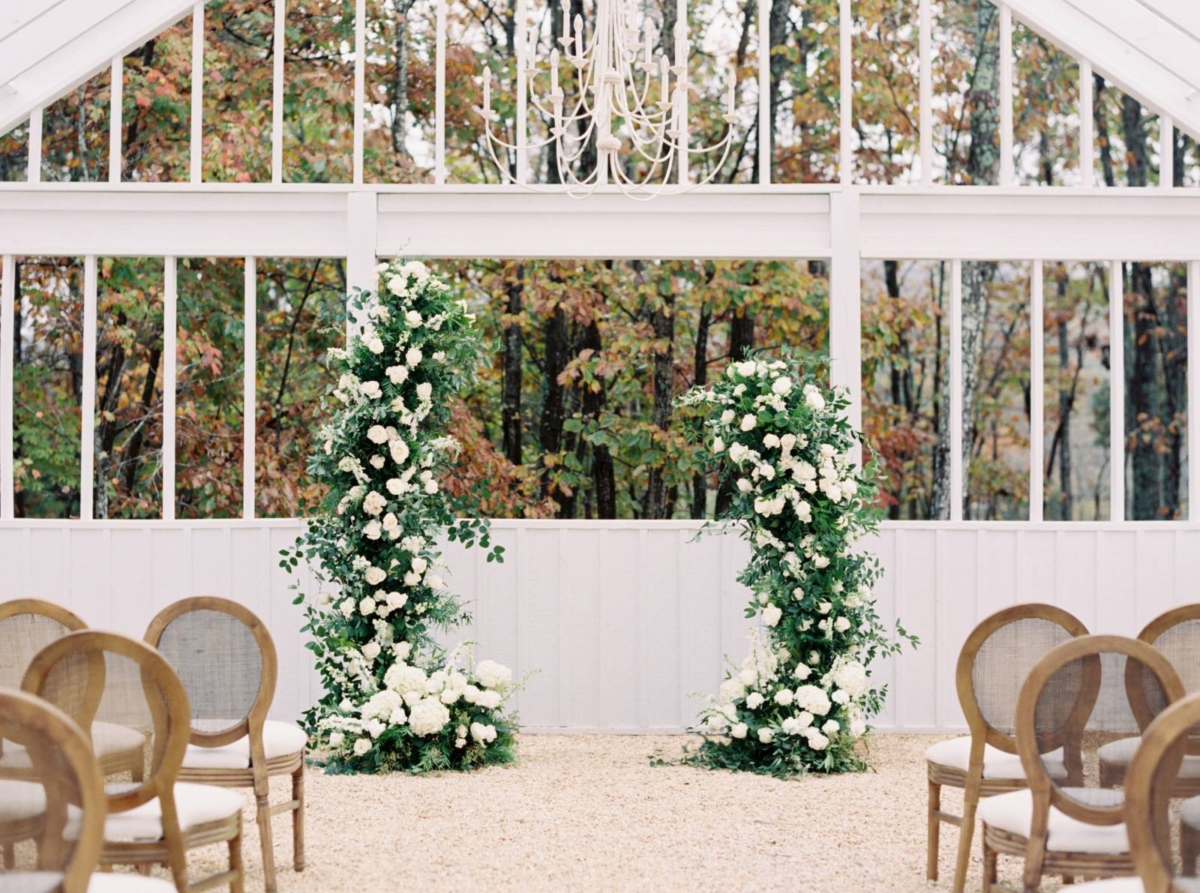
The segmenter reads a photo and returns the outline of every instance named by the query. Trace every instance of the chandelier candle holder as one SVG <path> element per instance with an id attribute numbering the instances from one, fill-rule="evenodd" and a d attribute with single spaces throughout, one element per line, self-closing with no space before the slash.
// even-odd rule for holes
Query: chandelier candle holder
<path id="1" fill-rule="evenodd" d="M 561 48 L 552 47 L 544 70 L 537 60 L 538 27 L 529 28 L 523 63 L 528 100 L 549 124 L 549 137 L 531 144 L 523 135 L 525 122 L 517 122 L 517 141 L 511 142 L 492 128 L 500 116 L 492 107 L 492 73 L 489 66 L 484 69 L 481 113 L 489 155 L 507 180 L 524 185 L 497 156 L 496 148 L 514 153 L 521 159 L 552 145 L 560 181 L 572 197 L 587 197 L 599 187 L 613 185 L 630 197 L 648 199 L 664 192 L 683 193 L 711 182 L 725 165 L 732 143 L 736 81 L 735 71 L 728 68 L 723 135 L 715 145 L 689 147 L 688 108 L 688 60 L 690 48 L 685 21 L 679 21 L 674 28 L 674 65 L 663 51 L 656 55 L 654 25 L 648 19 L 641 33 L 634 27 L 635 7 L 633 0 L 596 0 L 596 28 L 587 36 L 582 16 L 570 17 L 570 0 L 563 0 Z M 720 154 L 720 161 L 698 182 L 689 182 L 689 156 Z M 560 70 L 564 58 L 573 69 L 577 97 L 568 108 Z M 579 161 L 593 141 L 596 155 L 595 167 L 582 177 L 577 173 Z M 549 91 L 540 100 L 535 87 L 548 71 Z"/>

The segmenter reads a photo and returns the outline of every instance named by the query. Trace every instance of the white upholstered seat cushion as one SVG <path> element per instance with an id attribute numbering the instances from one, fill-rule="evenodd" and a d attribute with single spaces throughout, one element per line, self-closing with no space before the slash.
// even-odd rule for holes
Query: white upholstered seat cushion
<path id="1" fill-rule="evenodd" d="M 140 731 L 120 725 L 98 722 L 92 725 L 93 750 L 99 759 L 129 751 L 147 743 L 147 736 Z M 31 765 L 26 749 L 6 740 L 3 745 L 3 753 L 0 757 L 0 769 L 30 769 Z"/>
<path id="2" fill-rule="evenodd" d="M 1074 885 L 1070 888 L 1073 893 L 1145 893 L 1144 885 L 1140 878 L 1134 877 L 1123 877 L 1121 878 L 1111 878 Z M 1175 877 L 1173 883 L 1175 888 L 1192 893 L 1200 893 L 1200 879 Z"/>
<path id="3" fill-rule="evenodd" d="M 210 785 L 178 783 L 174 787 L 174 796 L 181 830 L 185 831 L 198 826 L 228 818 L 240 812 L 243 806 L 243 797 L 237 791 Z M 161 803 L 157 797 L 131 810 L 107 814 L 105 822 L 105 840 L 110 842 L 130 840 L 159 840 L 162 836 Z M 72 838 L 78 835 L 79 810 L 73 806 L 65 835 Z M 139 786 L 127 783 L 106 785 L 109 795 L 133 789 Z"/>
<path id="4" fill-rule="evenodd" d="M 1098 748 L 1097 753 L 1100 761 L 1111 765 L 1128 766 L 1141 742 L 1141 737 L 1132 737 L 1115 740 Z M 1179 771 L 1179 777 L 1192 778 L 1200 778 L 1200 756 L 1194 755 L 1185 755 Z"/>
<path id="5" fill-rule="evenodd" d="M 1129 851 L 1128 839 L 1124 823 L 1107 826 L 1091 825 L 1068 816 L 1052 806 L 1049 817 L 1047 847 L 1048 851 L 1099 854 L 1121 854 Z M 1028 788 L 983 799 L 979 804 L 977 814 L 982 821 L 992 827 L 1027 838 L 1030 832 L 1032 817 L 1032 795 Z M 1113 791 L 1113 799 L 1119 803 L 1121 793 Z M 1088 789 L 1090 795 L 1097 789 Z"/>
<path id="6" fill-rule="evenodd" d="M 972 738 L 967 736 L 936 743 L 926 750 L 925 757 L 928 761 L 964 772 L 968 771 Z M 1009 780 L 1024 779 L 1025 775 L 1019 755 L 1006 753 L 990 745 L 985 745 L 983 778 L 995 780 Z M 1062 749 L 1047 754 L 1043 759 L 1049 774 L 1052 778 L 1066 778 Z"/>
<path id="7" fill-rule="evenodd" d="M 1200 829 L 1200 797 L 1193 797 L 1183 801 L 1180 810 L 1180 819 L 1182 823 L 1193 829 Z"/>
<path id="8" fill-rule="evenodd" d="M 89 879 L 87 893 L 173 893 L 176 889 L 173 883 L 164 880 L 124 872 L 116 873 L 94 872 Z M 61 874 L 50 872 L 19 872 L 14 874 L 0 874 L 0 893 L 8 889 L 29 893 L 33 891 L 52 893 L 57 890 L 62 878 Z"/>
<path id="9" fill-rule="evenodd" d="M 247 769 L 250 765 L 250 749 L 248 736 L 226 745 L 211 748 L 189 745 L 182 765 L 188 769 Z M 291 723 L 267 720 L 264 725 L 264 752 L 268 760 L 297 753 L 303 750 L 307 742 L 307 735 L 302 729 Z"/>
<path id="10" fill-rule="evenodd" d="M 41 815 L 45 810 L 45 789 L 40 783 L 20 780 L 0 780 L 0 823 L 23 821 Z"/>

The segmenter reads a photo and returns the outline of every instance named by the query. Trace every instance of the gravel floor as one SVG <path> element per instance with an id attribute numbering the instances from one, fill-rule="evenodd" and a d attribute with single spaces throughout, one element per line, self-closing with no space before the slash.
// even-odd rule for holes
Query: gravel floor
<path id="1" fill-rule="evenodd" d="M 873 773 L 788 781 L 675 766 L 652 766 L 652 756 L 675 757 L 686 739 L 679 737 L 601 736 L 523 736 L 520 764 L 464 775 L 365 777 L 324 776 L 317 770 L 308 775 L 307 870 L 292 872 L 290 822 L 281 816 L 275 831 L 280 893 L 405 890 L 732 890 L 821 892 L 948 890 L 958 830 L 943 825 L 941 884 L 928 884 L 924 878 L 926 782 L 922 753 L 935 737 L 877 734 L 869 745 Z M 247 891 L 262 890 L 261 856 L 252 811 L 246 810 Z M 193 877 L 216 864 L 222 853 L 213 848 L 193 855 Z M 978 846 L 967 890 L 978 890 Z M 946 791 L 945 804 L 956 811 L 962 802 L 957 792 Z M 1014 861 L 1002 874 L 1014 882 L 1020 867 Z M 282 783 L 273 795 L 285 796 Z"/>

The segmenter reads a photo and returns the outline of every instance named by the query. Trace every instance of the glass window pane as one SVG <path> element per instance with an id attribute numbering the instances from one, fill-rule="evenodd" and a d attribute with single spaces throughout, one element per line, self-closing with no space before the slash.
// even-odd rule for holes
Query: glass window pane
<path id="1" fill-rule="evenodd" d="M 1014 111 L 1013 115 L 1015 184 L 1079 185 L 1079 67 L 1076 61 L 1040 35 L 1018 22 L 1013 22 L 1012 38 L 1014 55 Z"/>
<path id="2" fill-rule="evenodd" d="M 287 0 L 287 34 L 284 70 L 283 182 L 349 183 L 353 177 L 354 62 L 353 49 L 355 42 L 354 0 Z"/>
<path id="3" fill-rule="evenodd" d="M 934 51 L 932 58 L 935 180 L 944 183 L 974 185 L 996 185 L 999 180 L 999 8 L 989 0 L 945 0 L 933 24 L 932 40 Z"/>
<path id="4" fill-rule="evenodd" d="M 1187 268 L 1185 264 L 1126 263 L 1121 266 L 1124 280 L 1124 326 L 1126 470 L 1126 518 L 1130 520 L 1174 520 L 1187 518 Z"/>
<path id="5" fill-rule="evenodd" d="M 837 183 L 840 146 L 839 126 L 840 64 L 839 0 L 811 0 L 805 3 L 772 2 L 771 58 L 772 183 Z"/>
<path id="6" fill-rule="evenodd" d="M 1157 184 L 1159 177 L 1159 117 L 1136 100 L 1105 80 L 1101 75 L 1095 74 L 1093 87 L 1094 101 L 1095 177 L 1097 184 L 1112 186 L 1144 186 Z"/>
<path id="7" fill-rule="evenodd" d="M 950 519 L 949 463 L 950 450 L 948 368 L 949 346 L 948 317 L 950 263 L 942 261 L 870 261 L 862 263 L 862 300 L 863 424 L 870 457 L 881 463 L 886 477 L 880 499 L 891 520 Z"/>
<path id="8" fill-rule="evenodd" d="M 919 57 L 918 6 L 908 0 L 859 0 L 854 5 L 853 72 L 855 135 L 855 181 L 867 183 L 911 183 L 920 181 L 922 160 L 919 156 Z"/>
<path id="9" fill-rule="evenodd" d="M 1044 519 L 1049 520 L 1110 520 L 1110 504 L 1109 291 L 1109 265 L 1105 263 L 1048 263 L 1043 266 L 1044 322 Z"/>
<path id="10" fill-rule="evenodd" d="M 1029 309 L 1030 264 L 1026 263 L 975 261 L 962 263 L 963 441 L 966 468 L 963 518 L 973 520 L 1026 520 L 1029 516 L 1029 396 L 1030 342 Z"/>
<path id="11" fill-rule="evenodd" d="M 203 106 L 203 180 L 215 182 L 269 182 L 271 178 L 271 143 L 273 88 L 273 0 L 209 0 L 206 7 Z"/>
<path id="12" fill-rule="evenodd" d="M 127 181 L 180 182 L 189 179 L 190 149 L 190 115 L 192 19 L 190 15 L 125 57 L 122 111 L 123 137 L 122 178 Z"/>
<path id="13" fill-rule="evenodd" d="M 6 134 L 0 137 L 0 182 L 27 181 L 29 122 L 25 121 Z"/>
<path id="14" fill-rule="evenodd" d="M 49 105 L 43 112 L 43 147 L 41 176 L 44 181 L 98 182 L 108 180 L 111 86 L 111 69 L 105 69 Z"/>

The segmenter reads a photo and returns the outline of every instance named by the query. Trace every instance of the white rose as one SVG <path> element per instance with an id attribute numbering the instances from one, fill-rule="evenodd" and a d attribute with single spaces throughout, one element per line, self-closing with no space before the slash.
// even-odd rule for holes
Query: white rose
<path id="1" fill-rule="evenodd" d="M 492 660 L 485 660 L 476 665 L 474 672 L 475 677 L 484 688 L 493 689 L 501 689 L 507 687 L 512 682 L 512 670 Z"/>
<path id="2" fill-rule="evenodd" d="M 844 632 L 848 630 L 851 625 L 850 621 L 844 616 L 839 616 L 834 623 L 834 629 L 839 632 Z"/>
<path id="3" fill-rule="evenodd" d="M 377 381 L 365 381 L 360 386 L 360 390 L 363 395 L 371 399 L 378 399 L 382 394 L 381 387 Z"/>
<path id="4" fill-rule="evenodd" d="M 382 528 L 380 522 L 377 520 L 372 520 L 363 529 L 364 536 L 371 540 L 380 540 Z"/>
<path id="5" fill-rule="evenodd" d="M 818 388 L 812 385 L 807 385 L 804 389 L 804 395 L 806 404 L 813 410 L 819 411 L 824 409 L 826 405 L 825 400 Z"/>
<path id="6" fill-rule="evenodd" d="M 751 692 L 746 699 L 746 707 L 751 710 L 756 710 L 765 700 L 762 694 L 758 692 Z"/>
<path id="7" fill-rule="evenodd" d="M 747 493 L 752 492 L 753 486 L 749 480 L 745 478 L 739 478 L 736 485 L 738 490 L 743 493 Z"/>
<path id="8" fill-rule="evenodd" d="M 820 751 L 824 750 L 828 746 L 829 740 L 818 732 L 814 732 L 808 736 L 808 744 L 813 750 Z"/>
<path id="9" fill-rule="evenodd" d="M 395 591 L 387 592 L 386 602 L 390 610 L 397 610 L 405 605 L 408 599 L 407 595 L 401 592 Z"/>
<path id="10" fill-rule="evenodd" d="M 421 575 L 412 570 L 405 573 L 403 580 L 404 579 L 405 586 L 414 587 L 421 583 Z"/>
<path id="11" fill-rule="evenodd" d="M 405 356 L 406 362 L 410 368 L 415 367 L 420 363 L 423 358 L 423 353 L 418 347 L 412 347 L 407 352 Z"/>
<path id="12" fill-rule="evenodd" d="M 410 457 L 410 449 L 403 439 L 395 438 L 389 444 L 389 449 L 393 460 L 398 464 L 402 464 Z"/>
<path id="13" fill-rule="evenodd" d="M 738 374 L 744 377 L 755 376 L 757 369 L 755 361 L 747 360 L 734 365 Z"/>
<path id="14" fill-rule="evenodd" d="M 727 426 L 732 424 L 736 417 L 734 410 L 730 409 L 726 409 L 722 414 L 720 418 L 721 423 Z"/>
<path id="15" fill-rule="evenodd" d="M 787 396 L 791 392 L 793 387 L 792 382 L 789 377 L 781 377 L 776 379 L 771 388 L 775 394 L 782 396 Z"/>
<path id="16" fill-rule="evenodd" d="M 411 566 L 412 570 L 419 574 L 423 574 L 429 566 L 427 560 L 419 556 L 417 556 L 412 559 Z"/>
<path id="17" fill-rule="evenodd" d="M 778 606 L 772 604 L 766 606 L 763 610 L 762 615 L 763 621 L 767 626 L 774 627 L 780 622 L 783 612 Z"/>
<path id="18" fill-rule="evenodd" d="M 423 489 L 426 494 L 432 495 L 437 493 L 439 489 L 438 481 L 430 479 L 430 480 L 425 481 Z"/>
<path id="19" fill-rule="evenodd" d="M 349 618 L 353 614 L 355 606 L 354 600 L 350 598 L 347 598 L 340 603 L 339 610 L 343 617 Z"/>
<path id="20" fill-rule="evenodd" d="M 726 446 L 724 440 L 719 436 L 714 438 L 712 449 L 713 454 L 724 452 Z"/>
<path id="21" fill-rule="evenodd" d="M 439 733 L 450 720 L 450 712 L 440 699 L 435 697 L 425 697 L 412 706 L 409 713 L 409 725 L 415 735 L 422 736 L 427 736 Z"/>
<path id="22" fill-rule="evenodd" d="M 756 427 L 757 421 L 756 416 L 747 413 L 743 418 L 740 424 L 740 429 L 744 432 L 748 432 L 752 430 Z"/>
<path id="23" fill-rule="evenodd" d="M 372 661 L 377 658 L 381 651 L 381 646 L 375 642 L 370 642 L 363 646 L 362 650 L 363 656 Z"/>
<path id="24" fill-rule="evenodd" d="M 415 328 L 421 326 L 423 322 L 423 318 L 419 312 L 415 310 L 411 310 L 406 313 L 405 318 L 407 324 L 411 327 Z"/>
<path id="25" fill-rule="evenodd" d="M 758 731 L 758 737 L 761 743 L 768 744 L 772 742 L 775 733 L 769 728 L 760 728 Z"/>
<path id="26" fill-rule="evenodd" d="M 393 383 L 398 385 L 403 383 L 409 377 L 409 369 L 405 366 L 398 365 L 387 368 L 386 373 Z"/>
<path id="27" fill-rule="evenodd" d="M 372 748 L 372 743 L 369 738 L 363 737 L 365 738 L 360 738 L 354 743 L 353 751 L 356 756 L 361 756 L 367 753 Z"/>
<path id="28" fill-rule="evenodd" d="M 818 608 L 819 613 L 823 615 L 827 615 L 831 611 L 832 607 L 831 603 L 827 601 L 822 601 L 824 602 L 819 603 Z"/>
<path id="29" fill-rule="evenodd" d="M 387 283 L 388 290 L 397 296 L 405 296 L 407 293 L 407 284 L 406 279 L 402 276 L 397 275 L 390 278 Z"/>
<path id="30" fill-rule="evenodd" d="M 369 336 L 364 342 L 370 352 L 377 355 L 382 354 L 384 351 L 385 347 L 381 339 L 376 336 Z"/>
<path id="31" fill-rule="evenodd" d="M 340 747 L 344 741 L 344 734 L 338 730 L 330 734 L 329 739 L 329 745 L 333 748 Z"/>
<path id="32" fill-rule="evenodd" d="M 495 690 L 490 689 L 479 691 L 475 698 L 475 702 L 484 709 L 493 710 L 500 706 L 502 699 L 501 694 Z"/>
<path id="33" fill-rule="evenodd" d="M 376 586 L 383 582 L 387 578 L 387 574 L 384 570 L 370 565 L 366 570 L 364 574 L 364 578 L 369 585 Z"/>
<path id="34" fill-rule="evenodd" d="M 376 607 L 376 601 L 371 597 L 364 597 L 359 603 L 359 609 L 362 614 L 368 616 L 375 613 Z"/>
<path id="35" fill-rule="evenodd" d="M 822 732 L 827 735 L 831 735 L 837 733 L 840 729 L 840 725 L 836 720 L 830 719 L 821 726 Z"/>
<path id="36" fill-rule="evenodd" d="M 789 689 L 784 688 L 778 691 L 774 697 L 774 701 L 781 706 L 789 706 L 793 701 L 794 697 L 793 692 Z"/>
<path id="37" fill-rule="evenodd" d="M 417 385 L 416 392 L 419 399 L 423 401 L 427 401 L 431 399 L 432 393 L 432 384 L 428 382 L 423 382 Z"/>
<path id="38" fill-rule="evenodd" d="M 367 434 L 369 440 L 376 444 L 382 444 L 386 441 L 388 436 L 385 428 L 381 425 L 374 425 L 369 428 Z"/>
<path id="39" fill-rule="evenodd" d="M 745 723 L 737 723 L 731 727 L 730 732 L 731 737 L 738 739 L 743 739 L 747 736 L 748 728 Z"/>
<path id="40" fill-rule="evenodd" d="M 387 499 L 381 494 L 376 491 L 370 491 L 364 499 L 362 506 L 365 513 L 372 515 L 380 515 L 387 504 Z"/>

